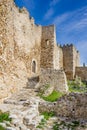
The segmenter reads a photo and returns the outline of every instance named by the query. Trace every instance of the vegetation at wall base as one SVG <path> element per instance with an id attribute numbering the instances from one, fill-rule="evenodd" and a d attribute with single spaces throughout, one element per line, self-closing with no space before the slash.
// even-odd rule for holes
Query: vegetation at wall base
<path id="1" fill-rule="evenodd" d="M 4 121 L 11 122 L 12 119 L 9 117 L 9 112 L 4 112 L 0 111 L 0 123 L 3 123 Z M 7 130 L 2 126 L 0 125 L 0 130 Z M 6 123 L 6 125 L 7 125 L 7 124 Z"/>
<path id="2" fill-rule="evenodd" d="M 7 121 L 11 122 L 11 118 L 9 118 L 9 113 L 8 112 L 4 112 L 4 113 L 0 111 L 0 122 Z"/>
<path id="3" fill-rule="evenodd" d="M 36 96 L 39 96 L 46 101 L 53 102 L 57 101 L 58 99 L 64 95 L 64 94 L 58 91 L 54 90 L 53 91 L 50 95 L 46 96 L 44 96 L 45 91 L 50 88 L 50 84 L 46 84 L 46 85 L 40 88 L 39 89 L 38 95 Z"/>
<path id="4" fill-rule="evenodd" d="M 43 112 L 40 114 L 44 116 L 44 119 L 48 120 L 50 118 L 54 116 L 55 116 L 55 112 L 51 111 L 52 112 Z"/>
<path id="5" fill-rule="evenodd" d="M 0 130 L 7 130 L 2 126 L 0 125 Z"/>
<path id="6" fill-rule="evenodd" d="M 42 96 L 43 99 L 50 102 L 54 102 L 58 100 L 59 98 L 63 96 L 63 93 L 57 91 L 53 91 L 50 95 L 46 97 L 44 96 Z"/>
<path id="7" fill-rule="evenodd" d="M 43 129 L 41 128 L 45 128 L 44 127 L 47 122 L 47 120 L 51 119 L 50 118 L 55 116 L 55 114 L 52 110 L 51 112 L 43 112 L 40 114 L 44 116 L 43 120 L 42 118 L 41 121 L 37 127 L 38 128 Z"/>
<path id="8" fill-rule="evenodd" d="M 54 122 L 53 129 L 54 130 L 61 130 L 65 129 L 70 130 L 76 130 L 77 127 L 80 126 L 80 122 L 78 121 L 74 121 L 70 122 L 60 121 L 62 122 L 57 123 L 59 122 Z"/>
<path id="9" fill-rule="evenodd" d="M 69 79 L 68 84 L 69 88 L 69 92 L 75 92 L 79 93 L 77 92 L 82 93 L 87 92 L 87 86 L 85 82 L 79 81 L 78 82 L 74 80 L 72 80 L 70 81 Z"/>
<path id="10" fill-rule="evenodd" d="M 42 97 L 42 94 L 43 96 L 45 92 L 49 87 L 50 89 L 50 84 L 46 84 L 46 85 L 40 88 L 39 87 L 39 91 L 38 96 Z"/>
<path id="11" fill-rule="evenodd" d="M 41 119 L 41 122 L 38 124 L 37 128 L 38 128 L 42 129 L 46 123 L 46 119 Z"/>

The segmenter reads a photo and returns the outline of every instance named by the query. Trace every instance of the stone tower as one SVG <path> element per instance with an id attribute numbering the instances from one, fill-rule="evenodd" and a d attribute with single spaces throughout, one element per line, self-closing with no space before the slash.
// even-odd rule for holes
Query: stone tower
<path id="1" fill-rule="evenodd" d="M 78 65 L 79 67 L 79 53 L 76 49 L 73 44 L 70 45 L 66 44 L 68 45 L 64 45 L 62 49 L 63 49 L 63 67 L 67 77 L 67 79 L 71 79 L 71 80 L 75 78 L 75 70 Z"/>
<path id="2" fill-rule="evenodd" d="M 49 25 L 51 26 L 46 26 L 42 27 L 42 33 L 41 48 L 41 61 L 40 59 L 41 64 L 41 68 L 53 68 L 54 66 L 53 60 L 54 50 L 54 44 L 55 40 L 54 42 L 55 38 L 55 30 L 54 25 Z"/>
<path id="3" fill-rule="evenodd" d="M 41 68 L 45 68 L 43 69 L 50 68 L 59 70 L 62 66 L 62 62 L 61 64 L 62 61 L 62 57 L 63 59 L 62 54 L 62 50 L 58 45 L 57 47 L 56 40 L 56 32 L 55 34 L 56 30 L 55 32 L 55 26 L 53 25 L 49 25 L 51 26 L 42 26 L 42 31 L 41 46 L 41 57 L 40 62 Z"/>

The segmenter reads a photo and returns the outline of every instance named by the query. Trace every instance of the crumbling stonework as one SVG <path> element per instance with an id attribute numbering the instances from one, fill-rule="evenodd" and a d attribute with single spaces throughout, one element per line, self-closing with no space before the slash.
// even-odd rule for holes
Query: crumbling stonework
<path id="1" fill-rule="evenodd" d="M 41 49 L 41 68 L 53 68 L 54 67 L 53 58 L 54 44 L 54 35 L 55 29 L 54 31 L 54 26 L 52 25 L 53 26 L 48 26 L 42 27 L 42 34 Z"/>
<path id="2" fill-rule="evenodd" d="M 86 101 L 87 97 L 87 93 L 83 94 L 73 93 L 68 94 L 70 95 L 66 95 L 60 98 L 57 102 L 51 103 L 47 102 L 43 102 L 39 104 L 39 110 L 41 113 L 46 111 L 48 112 L 53 111 L 55 112 L 57 116 L 62 117 L 64 118 L 74 120 L 72 119 L 77 120 L 85 121 L 83 120 L 87 121 L 87 99 Z"/>
<path id="3" fill-rule="evenodd" d="M 87 72 L 86 74 L 87 70 L 87 67 L 76 67 L 76 74 L 75 75 L 81 78 L 82 81 L 87 81 Z"/>
<path id="4" fill-rule="evenodd" d="M 61 47 L 60 46 L 56 44 L 56 40 L 55 25 L 45 26 L 35 25 L 34 20 L 29 14 L 25 8 L 21 9 L 18 8 L 15 4 L 13 0 L 0 0 L 0 85 L 0 92 L 2 92 L 1 96 L 0 94 L 0 99 L 2 96 L 6 96 L 15 91 L 26 86 L 27 80 L 27 79 L 35 76 L 40 75 L 41 69 L 53 69 L 53 74 L 55 71 L 55 79 L 59 81 L 59 86 L 58 90 L 60 90 L 60 86 L 62 91 L 64 91 L 68 89 L 66 87 L 64 90 L 66 79 L 66 77 L 69 79 L 74 79 L 75 75 L 76 67 L 79 66 L 79 54 L 73 45 L 68 45 Z M 65 76 L 64 72 L 65 70 L 66 75 L 66 76 Z M 4 92 L 5 90 L 5 94 L 3 94 Z"/>
<path id="5" fill-rule="evenodd" d="M 41 31 L 41 27 L 34 24 L 34 20 L 32 19 L 29 20 L 29 17 L 27 11 L 24 9 L 23 8 L 20 12 L 19 10 L 15 5 L 13 1 L 14 0 L 1 0 L 0 3 L 0 99 L 9 95 L 9 94 L 14 92 L 25 86 L 26 86 L 27 78 L 28 77 L 32 75 L 33 75 L 32 68 L 33 61 L 35 61 L 37 65 L 36 72 L 38 73 L 40 70 L 40 43 L 41 37 L 40 39 Z M 24 22 L 23 20 L 24 18 Z M 39 34 L 39 36 L 37 35 Z M 34 34 L 34 38 L 33 36 Z M 38 31 L 38 34 L 37 33 Z"/>
<path id="6" fill-rule="evenodd" d="M 74 79 L 75 74 L 75 70 L 76 66 L 79 66 L 79 53 L 76 49 L 73 44 L 69 45 L 64 45 L 63 48 L 63 67 L 68 79 Z"/>
<path id="7" fill-rule="evenodd" d="M 42 69 L 40 77 L 40 85 L 43 87 L 47 85 L 49 85 L 51 89 L 53 87 L 54 90 L 66 93 L 68 90 L 67 82 L 66 77 L 66 76 L 63 70 L 59 70 L 49 69 Z"/>

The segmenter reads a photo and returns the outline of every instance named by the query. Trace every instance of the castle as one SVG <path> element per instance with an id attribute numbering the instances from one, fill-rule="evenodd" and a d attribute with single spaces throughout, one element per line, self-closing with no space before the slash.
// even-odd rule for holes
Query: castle
<path id="1" fill-rule="evenodd" d="M 8 90 L 13 92 L 15 88 L 15 86 L 22 86 L 26 85 L 27 76 L 28 77 L 32 77 L 40 74 L 41 70 L 42 69 L 46 70 L 47 69 L 57 70 L 61 71 L 66 74 L 67 79 L 72 80 L 77 76 L 81 77 L 81 79 L 87 81 L 87 68 L 85 67 L 80 67 L 79 57 L 79 53 L 76 49 L 73 44 L 67 45 L 62 46 L 62 47 L 56 44 L 56 40 L 55 27 L 54 25 L 46 26 L 35 25 L 34 20 L 29 14 L 25 8 L 21 9 L 17 8 L 13 0 L 1 0 L 0 3 L 0 83 L 2 87 L 0 91 L 9 86 L 6 91 Z"/>

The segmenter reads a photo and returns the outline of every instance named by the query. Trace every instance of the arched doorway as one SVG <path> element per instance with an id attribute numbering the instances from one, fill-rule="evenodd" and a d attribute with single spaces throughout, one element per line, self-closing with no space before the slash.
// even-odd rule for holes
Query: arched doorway
<path id="1" fill-rule="evenodd" d="M 35 73 L 36 73 L 36 62 L 34 60 L 32 63 L 32 72 Z"/>

